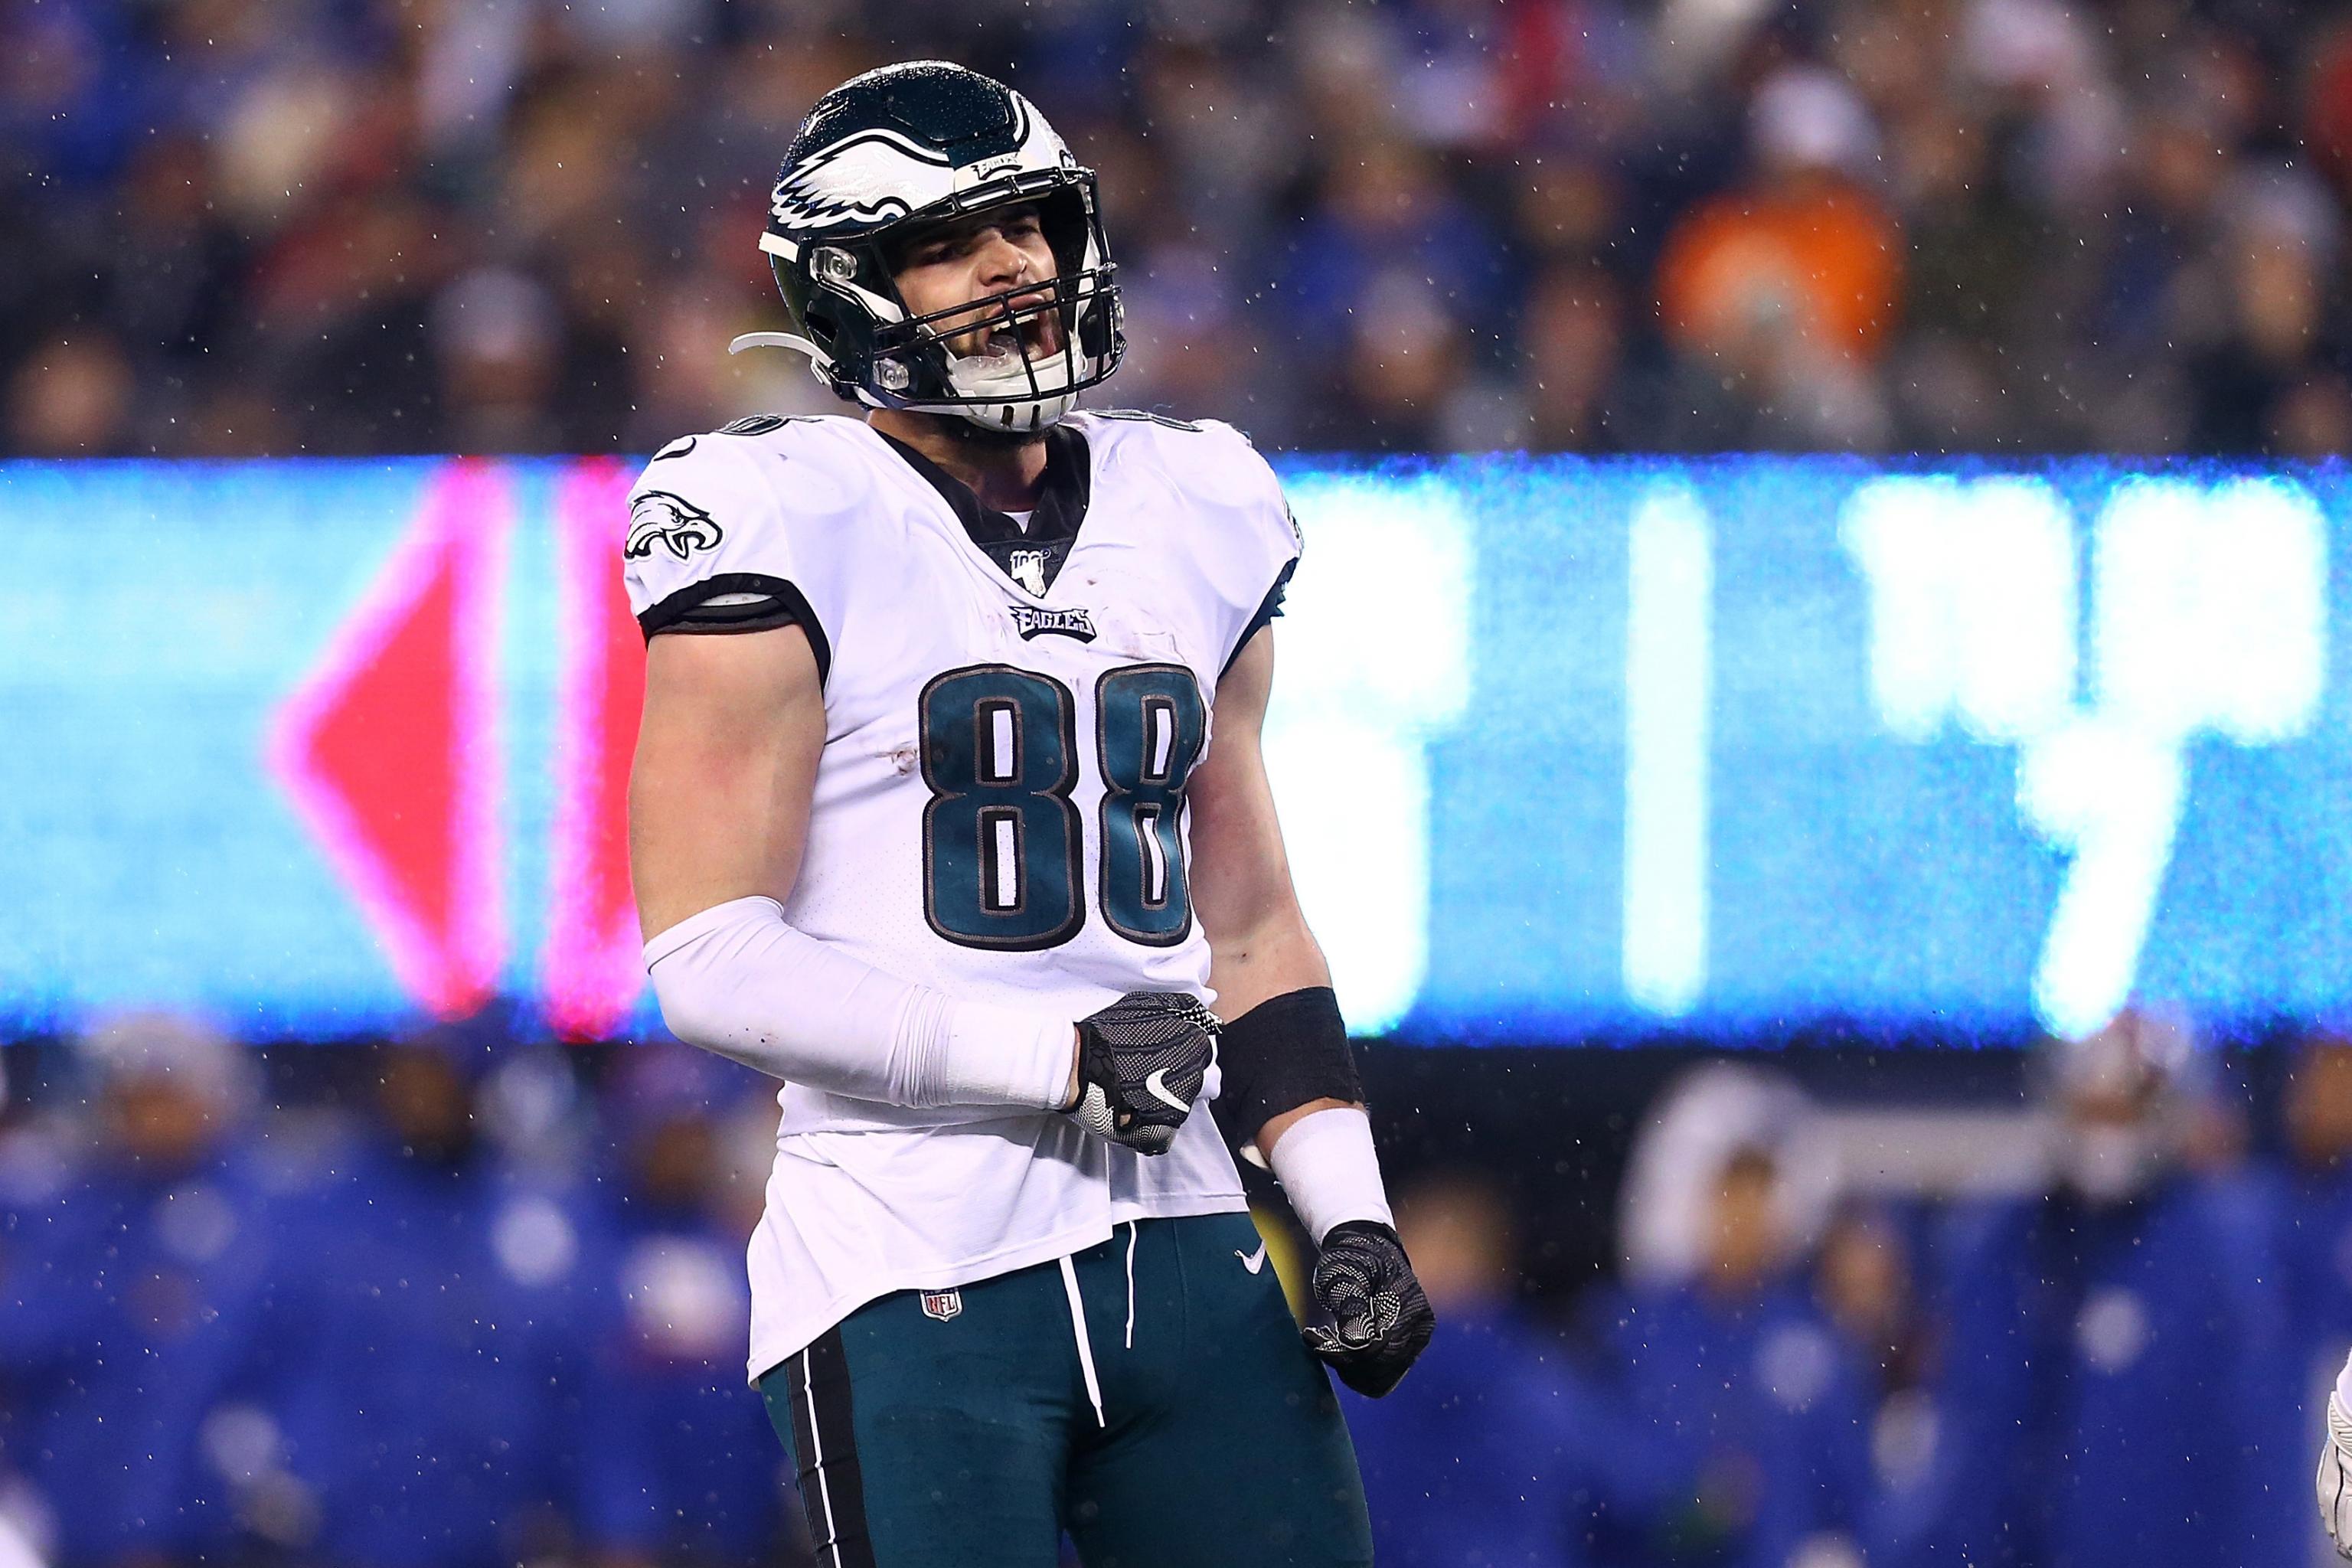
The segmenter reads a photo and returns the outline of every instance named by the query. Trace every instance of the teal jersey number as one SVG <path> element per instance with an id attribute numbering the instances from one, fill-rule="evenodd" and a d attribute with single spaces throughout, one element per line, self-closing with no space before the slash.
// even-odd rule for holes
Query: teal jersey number
<path id="1" fill-rule="evenodd" d="M 1076 776 L 1074 696 L 1050 677 L 1003 665 L 982 665 L 945 673 L 927 684 L 918 704 L 922 778 L 933 795 L 923 816 L 926 919 L 935 933 L 960 945 L 1003 951 L 1034 951 L 1066 943 L 1083 927 L 1082 818 L 1071 797 Z M 1205 742 L 1206 709 L 1192 672 L 1175 665 L 1139 665 L 1111 670 L 1098 682 L 1097 752 L 1102 778 L 1100 895 L 1105 921 L 1122 937 L 1146 945 L 1175 945 L 1190 934 L 1191 914 L 1181 829 L 1184 785 Z"/>
<path id="2" fill-rule="evenodd" d="M 1076 778 L 1074 700 L 1068 689 L 1050 678 L 997 664 L 950 671 L 927 683 L 919 703 L 921 774 L 934 795 L 923 816 L 926 918 L 934 932 L 961 945 L 1007 951 L 1038 950 L 1066 942 L 1082 927 L 1085 913 L 1077 878 L 1082 851 L 1082 820 L 1069 795 Z"/>
<path id="3" fill-rule="evenodd" d="M 1190 933 L 1191 917 L 1180 824 L 1185 784 L 1205 740 L 1206 710 L 1192 674 L 1179 665 L 1122 667 L 1101 677 L 1097 691 L 1097 759 L 1105 788 L 1100 808 L 1099 894 L 1105 921 L 1131 942 L 1155 946 L 1176 945 Z"/>

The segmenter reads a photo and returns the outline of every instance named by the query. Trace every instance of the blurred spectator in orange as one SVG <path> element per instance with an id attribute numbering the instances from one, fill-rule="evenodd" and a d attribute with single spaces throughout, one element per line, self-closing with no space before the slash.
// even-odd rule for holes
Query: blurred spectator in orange
<path id="1" fill-rule="evenodd" d="M 2352 1181 L 2352 1040 L 2331 1030 L 2312 1035 L 2299 1045 L 2288 1082 L 2284 1118 L 2289 1151 L 2298 1169 L 2318 1179 Z M 2352 1236 L 2347 1234 L 2345 1264 L 2352 1269 Z M 2352 1291 L 2352 1271 L 2346 1275 L 2347 1291 Z"/>
<path id="2" fill-rule="evenodd" d="M 1710 362 L 1743 383 L 1769 425 L 1785 428 L 1789 437 L 1774 444 L 1874 447 L 1887 437 L 1865 378 L 1895 321 L 1902 277 L 1901 237 L 1888 211 L 1856 180 L 1875 161 L 1877 133 L 1865 107 L 1845 82 L 1826 70 L 1791 68 L 1776 75 L 1759 90 L 1751 115 L 1752 174 L 1748 185 L 1703 203 L 1682 218 L 1668 236 L 1657 268 L 1658 305 L 1669 336 L 1682 353 Z"/>

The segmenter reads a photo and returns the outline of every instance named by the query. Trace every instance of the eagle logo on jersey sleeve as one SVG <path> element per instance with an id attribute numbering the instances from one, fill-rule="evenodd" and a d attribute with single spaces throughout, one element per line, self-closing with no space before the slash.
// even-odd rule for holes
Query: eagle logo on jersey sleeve
<path id="1" fill-rule="evenodd" d="M 723 538 L 722 529 L 706 510 L 673 493 L 656 490 L 640 493 L 632 502 L 630 525 L 625 550 L 626 559 L 646 559 L 657 545 L 666 547 L 678 561 L 686 561 L 693 551 L 716 549 Z"/>

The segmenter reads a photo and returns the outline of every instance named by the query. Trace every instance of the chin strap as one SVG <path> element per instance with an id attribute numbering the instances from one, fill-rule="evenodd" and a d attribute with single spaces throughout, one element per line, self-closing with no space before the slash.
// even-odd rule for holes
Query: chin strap
<path id="1" fill-rule="evenodd" d="M 730 355 L 739 354 L 748 349 L 767 347 L 782 348 L 806 356 L 811 372 L 822 383 L 842 395 L 867 406 L 884 406 L 863 388 L 846 389 L 836 380 L 831 362 L 812 341 L 794 334 L 772 331 L 758 331 L 737 336 L 727 345 Z"/>
<path id="2" fill-rule="evenodd" d="M 740 335 L 732 340 L 728 346 L 728 352 L 731 356 L 751 348 L 773 347 L 787 349 L 806 355 L 814 363 L 822 364 L 824 357 L 821 351 L 810 341 L 797 335 L 782 332 L 761 331 Z"/>

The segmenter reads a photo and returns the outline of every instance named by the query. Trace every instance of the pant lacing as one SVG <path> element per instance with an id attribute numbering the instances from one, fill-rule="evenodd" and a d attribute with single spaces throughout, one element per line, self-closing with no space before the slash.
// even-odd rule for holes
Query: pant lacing
<path id="1" fill-rule="evenodd" d="M 1091 1350 L 1091 1343 L 1073 1256 L 1066 1256 L 1057 1260 L 1071 1313 L 1075 1338 L 1087 1391 L 1100 1428 L 1108 1426 L 1098 1375 Z M 1126 1257 L 1127 1310 L 1124 1348 L 1132 1350 L 1136 1309 L 1134 1266 L 1138 1238 L 1137 1223 L 1129 1220 L 1129 1240 Z"/>

